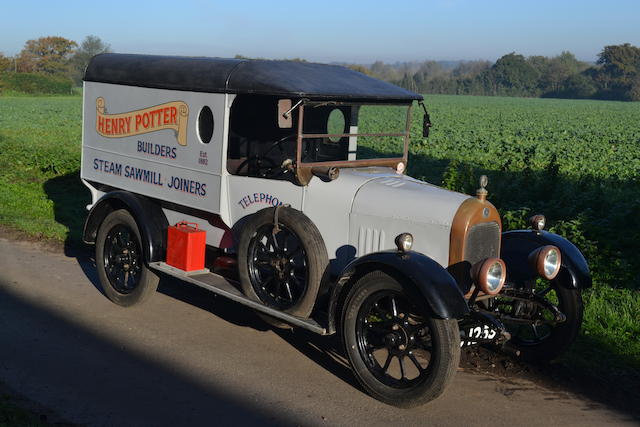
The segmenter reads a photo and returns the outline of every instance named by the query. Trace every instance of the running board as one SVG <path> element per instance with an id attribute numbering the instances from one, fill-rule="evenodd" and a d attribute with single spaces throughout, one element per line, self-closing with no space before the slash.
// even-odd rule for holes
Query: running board
<path id="1" fill-rule="evenodd" d="M 264 305 L 248 298 L 237 289 L 230 280 L 220 275 L 210 272 L 206 269 L 193 272 L 187 272 L 176 268 L 169 265 L 164 262 L 153 262 L 148 265 L 152 269 L 187 282 L 194 284 L 239 303 L 247 306 L 292 325 L 306 329 L 318 334 L 327 335 L 327 330 L 314 320 L 297 317 Z"/>

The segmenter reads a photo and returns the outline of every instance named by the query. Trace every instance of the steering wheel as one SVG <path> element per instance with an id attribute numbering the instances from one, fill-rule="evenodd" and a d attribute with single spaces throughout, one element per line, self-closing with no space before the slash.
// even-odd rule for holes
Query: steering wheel
<path id="1" fill-rule="evenodd" d="M 289 134 L 272 143 L 262 155 L 264 156 L 265 155 L 272 151 L 274 148 L 279 147 L 282 153 L 282 148 L 281 144 L 291 138 L 298 136 L 295 134 Z"/>
<path id="2" fill-rule="evenodd" d="M 248 170 L 248 174 L 253 171 L 256 175 L 260 177 L 267 178 L 272 177 L 275 169 L 280 167 L 280 165 L 276 165 L 272 159 L 259 157 L 260 156 L 254 156 L 246 159 L 238 166 L 235 172 L 236 175 L 241 175 L 241 171 L 246 167 Z"/>
<path id="3" fill-rule="evenodd" d="M 263 153 L 245 159 L 236 169 L 235 174 L 240 175 L 241 170 L 246 167 L 250 173 L 252 169 L 256 171 L 259 177 L 268 178 L 275 178 L 289 172 L 289 168 L 283 168 L 283 164 L 276 164 L 273 159 L 266 157 L 267 154 L 277 147 L 279 147 L 282 153 L 282 143 L 293 137 L 298 136 L 295 134 L 290 134 L 272 143 Z"/>

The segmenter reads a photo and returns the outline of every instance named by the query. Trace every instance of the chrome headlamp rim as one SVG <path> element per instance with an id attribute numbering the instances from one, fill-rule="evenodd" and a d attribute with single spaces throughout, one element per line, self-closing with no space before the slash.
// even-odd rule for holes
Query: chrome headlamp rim
<path id="1" fill-rule="evenodd" d="M 530 253 L 529 257 L 528 257 L 530 265 L 540 276 L 548 280 L 553 280 L 558 274 L 561 268 L 562 260 L 561 251 L 555 246 L 551 245 L 547 245 L 536 249 Z"/>
<path id="2" fill-rule="evenodd" d="M 472 269 L 474 283 L 484 294 L 491 295 L 497 295 L 502 289 L 506 280 L 506 265 L 502 259 L 498 258 L 488 258 L 475 264 Z"/>

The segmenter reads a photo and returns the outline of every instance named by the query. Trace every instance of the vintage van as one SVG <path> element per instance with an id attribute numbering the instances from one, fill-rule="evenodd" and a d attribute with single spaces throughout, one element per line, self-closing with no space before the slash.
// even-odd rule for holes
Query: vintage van
<path id="1" fill-rule="evenodd" d="M 530 359 L 545 360 L 555 357 L 574 340 L 582 322 L 581 289 L 590 286 L 589 267 L 579 250 L 564 238 L 545 231 L 543 215 L 532 217 L 532 229 L 503 232 L 499 213 L 487 199 L 486 177 L 482 177 L 476 197 L 449 191 L 405 175 L 414 107 L 424 108 L 422 128 L 425 137 L 431 125 L 420 95 L 343 67 L 302 62 L 112 54 L 94 56 L 84 74 L 83 138 L 81 178 L 91 192 L 92 201 L 84 230 L 84 241 L 96 245 L 96 266 L 105 296 L 124 307 L 141 302 L 155 291 L 160 276 L 168 275 L 202 287 L 257 310 L 271 325 L 301 327 L 320 334 L 339 334 L 355 376 L 370 395 L 387 403 L 408 408 L 438 398 L 455 374 L 462 345 L 490 344 Z"/>

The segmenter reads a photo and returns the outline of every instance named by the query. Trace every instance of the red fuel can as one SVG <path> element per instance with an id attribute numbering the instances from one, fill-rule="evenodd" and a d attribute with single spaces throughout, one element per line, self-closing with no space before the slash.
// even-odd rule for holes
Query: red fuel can
<path id="1" fill-rule="evenodd" d="M 206 240 L 206 231 L 198 229 L 198 224 L 186 222 L 182 221 L 173 226 L 168 227 L 166 263 L 172 266 L 185 271 L 192 271 L 204 269 L 205 250 Z"/>

